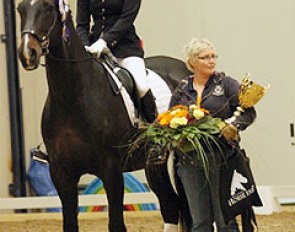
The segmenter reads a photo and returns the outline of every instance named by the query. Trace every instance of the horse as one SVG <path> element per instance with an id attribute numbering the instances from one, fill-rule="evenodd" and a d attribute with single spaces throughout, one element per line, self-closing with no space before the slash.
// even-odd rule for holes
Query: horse
<path id="1" fill-rule="evenodd" d="M 132 128 L 128 114 L 124 106 L 122 96 L 114 93 L 107 77 L 107 73 L 103 64 L 86 52 L 75 30 L 71 14 L 63 0 L 23 0 L 17 7 L 21 20 L 21 40 L 18 50 L 18 55 L 24 69 L 33 70 L 39 67 L 41 57 L 45 55 L 45 64 L 48 87 L 48 95 L 42 112 L 42 135 L 49 158 L 51 176 L 62 204 L 63 212 L 63 231 L 68 232 L 78 232 L 78 194 L 77 185 L 81 176 L 87 173 L 95 175 L 101 179 L 105 188 L 109 207 L 109 232 L 126 232 L 123 216 L 123 206 L 124 186 L 122 173 L 126 171 L 123 164 L 124 160 L 117 147 L 122 139 Z M 159 56 L 147 58 L 146 63 L 147 67 L 161 75 L 171 89 L 175 89 L 182 78 L 188 75 L 188 71 L 182 61 L 169 57 Z M 136 168 L 145 168 L 145 165 L 140 165 Z M 151 173 L 150 178 L 155 178 Z"/>

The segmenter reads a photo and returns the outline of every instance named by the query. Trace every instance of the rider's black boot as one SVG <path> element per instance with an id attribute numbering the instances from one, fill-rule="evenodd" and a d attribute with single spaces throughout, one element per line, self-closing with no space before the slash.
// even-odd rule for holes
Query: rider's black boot
<path id="1" fill-rule="evenodd" d="M 140 100 L 141 102 L 141 110 L 143 114 L 143 115 L 147 122 L 151 123 L 156 120 L 157 114 L 157 108 L 155 102 L 155 98 L 152 93 L 150 89 Z"/>

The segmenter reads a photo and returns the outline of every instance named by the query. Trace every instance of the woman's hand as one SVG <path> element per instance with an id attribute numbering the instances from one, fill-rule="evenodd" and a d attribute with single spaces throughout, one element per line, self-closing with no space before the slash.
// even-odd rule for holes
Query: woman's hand
<path id="1" fill-rule="evenodd" d="M 233 145 L 239 142 L 240 140 L 239 132 L 237 128 L 237 127 L 232 124 L 226 124 L 224 128 L 222 129 L 220 133 L 226 140 L 229 144 Z"/>
<path id="2" fill-rule="evenodd" d="M 100 38 L 101 39 L 99 39 L 94 43 L 90 46 L 85 46 L 86 51 L 91 53 L 95 55 L 98 59 L 100 57 L 102 52 L 107 53 L 109 50 L 107 46 L 106 40 L 105 42 L 104 40 Z"/>

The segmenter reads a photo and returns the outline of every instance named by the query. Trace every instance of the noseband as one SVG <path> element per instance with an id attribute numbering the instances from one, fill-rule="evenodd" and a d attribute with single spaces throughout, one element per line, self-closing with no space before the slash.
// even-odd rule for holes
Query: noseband
<path id="1" fill-rule="evenodd" d="M 53 22 L 48 31 L 46 35 L 42 37 L 39 36 L 34 29 L 27 28 L 27 29 L 22 30 L 21 35 L 22 38 L 25 34 L 30 34 L 32 36 L 37 39 L 37 40 L 40 44 L 42 49 L 42 55 L 44 55 L 48 54 L 49 50 L 48 51 L 49 43 L 49 37 L 54 28 L 55 25 L 57 20 L 57 13 L 55 13 L 55 16 Z"/>

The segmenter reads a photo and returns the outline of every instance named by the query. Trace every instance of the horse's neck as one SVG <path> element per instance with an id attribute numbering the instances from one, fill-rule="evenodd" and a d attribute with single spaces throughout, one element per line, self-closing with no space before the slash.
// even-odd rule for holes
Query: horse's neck
<path id="1" fill-rule="evenodd" d="M 77 99 L 82 96 L 82 95 L 91 84 L 87 73 L 91 75 L 91 70 L 93 69 L 92 60 L 85 51 L 84 47 L 80 41 L 74 27 L 72 22 L 68 23 L 69 35 L 69 41 L 65 42 L 61 34 L 61 24 L 57 34 L 52 37 L 53 42 L 50 46 L 48 56 L 46 60 L 47 68 L 47 76 L 50 96 L 54 101 L 64 105 L 77 104 Z"/>
<path id="2" fill-rule="evenodd" d="M 60 23 L 57 27 L 50 39 L 49 49 L 50 55 L 51 55 L 58 58 L 68 60 L 74 60 L 83 59 L 83 57 L 87 57 L 84 46 L 83 45 L 80 41 L 74 26 L 73 22 L 70 18 L 67 23 L 68 37 L 68 41 L 65 40 L 62 33 L 62 26 Z"/>

